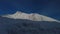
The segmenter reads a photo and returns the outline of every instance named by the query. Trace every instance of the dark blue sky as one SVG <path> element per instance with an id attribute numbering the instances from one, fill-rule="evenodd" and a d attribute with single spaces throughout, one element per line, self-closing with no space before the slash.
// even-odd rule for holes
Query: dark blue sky
<path id="1" fill-rule="evenodd" d="M 3 0 L 5 1 L 1 0 L 0 1 L 0 15 L 3 14 L 11 14 L 17 12 L 15 11 L 20 11 L 28 13 L 37 13 L 51 17 L 56 19 L 60 20 L 60 0 Z"/>

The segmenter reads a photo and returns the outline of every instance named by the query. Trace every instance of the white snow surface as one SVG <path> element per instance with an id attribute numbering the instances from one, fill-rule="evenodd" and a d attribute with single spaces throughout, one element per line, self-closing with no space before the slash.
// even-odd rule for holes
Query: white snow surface
<path id="1" fill-rule="evenodd" d="M 17 12 L 13 14 L 3 15 L 1 16 L 4 17 L 15 19 L 25 19 L 35 21 L 58 21 L 56 22 L 60 21 L 55 19 L 42 15 L 41 15 L 37 13 L 32 13 L 30 14 L 18 11 Z"/>

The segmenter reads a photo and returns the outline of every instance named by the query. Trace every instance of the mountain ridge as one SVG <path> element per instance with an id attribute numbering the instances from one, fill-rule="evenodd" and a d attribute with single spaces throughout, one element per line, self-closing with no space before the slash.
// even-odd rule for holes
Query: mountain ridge
<path id="1" fill-rule="evenodd" d="M 42 15 L 35 13 L 33 13 L 29 14 L 18 11 L 17 12 L 13 14 L 3 15 L 1 16 L 4 17 L 15 19 L 26 19 L 34 21 L 55 21 L 60 22 L 60 21 L 49 17 Z"/>

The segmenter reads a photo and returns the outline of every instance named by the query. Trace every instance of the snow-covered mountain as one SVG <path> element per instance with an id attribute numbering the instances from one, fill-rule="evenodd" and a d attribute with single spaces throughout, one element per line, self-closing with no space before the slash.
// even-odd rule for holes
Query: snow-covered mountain
<path id="1" fill-rule="evenodd" d="M 35 13 L 33 13 L 29 14 L 18 11 L 14 14 L 2 15 L 2 17 L 4 17 L 16 19 L 25 19 L 35 21 L 57 21 L 58 23 L 58 20 L 52 18 L 42 15 Z"/>
<path id="2" fill-rule="evenodd" d="M 1 17 L 0 15 L 0 34 L 60 34 L 60 21 L 59 23 L 54 21 L 34 21 L 23 19 L 14 19 L 5 17 Z"/>
<path id="3" fill-rule="evenodd" d="M 16 14 L 4 15 L 0 16 L 0 34 L 60 34 L 60 22 L 54 22 L 59 20 L 56 20 L 52 18 L 48 17 L 38 14 L 34 13 L 30 14 L 19 12 L 14 13 Z M 32 31 L 33 31 L 33 32 L 32 33 Z"/>

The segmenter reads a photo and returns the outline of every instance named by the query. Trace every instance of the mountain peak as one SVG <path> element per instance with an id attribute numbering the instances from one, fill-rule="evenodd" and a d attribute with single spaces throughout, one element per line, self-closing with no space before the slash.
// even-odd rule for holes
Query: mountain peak
<path id="1" fill-rule="evenodd" d="M 24 12 L 19 11 L 15 12 L 18 14 L 22 13 Z"/>
<path id="2" fill-rule="evenodd" d="M 52 18 L 42 15 L 35 13 L 28 14 L 23 12 L 18 11 L 14 14 L 4 15 L 1 16 L 4 17 L 15 19 L 26 19 L 34 21 L 59 21 L 57 20 Z"/>

